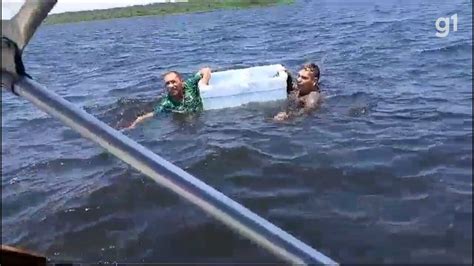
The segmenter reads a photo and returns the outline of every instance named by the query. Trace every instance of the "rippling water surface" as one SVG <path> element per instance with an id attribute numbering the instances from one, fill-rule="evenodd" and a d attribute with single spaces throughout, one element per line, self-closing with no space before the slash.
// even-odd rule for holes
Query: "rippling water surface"
<path id="1" fill-rule="evenodd" d="M 101 21 L 43 27 L 27 49 L 25 59 L 30 74 L 49 88 L 116 128 L 126 126 L 140 111 L 149 110 L 161 92 L 160 74 L 172 68 L 189 75 L 201 66 L 210 65 L 214 70 L 280 63 L 294 71 L 307 60 L 317 62 L 322 68 L 322 88 L 328 97 L 322 109 L 311 115 L 284 123 L 273 123 L 270 118 L 282 108 L 283 102 L 256 104 L 192 116 L 162 115 L 125 134 L 251 209 L 337 261 L 362 263 L 443 262 L 472 263 L 472 2 L 463 0 L 443 1 L 297 1 L 295 5 L 258 9 Z M 24 247 L 47 254 L 52 260 L 99 262 L 227 262 L 232 261 L 267 262 L 275 259 L 182 200 L 21 99 L 2 92 L 2 243 Z M 458 31 L 445 38 L 436 38 L 435 19 L 456 14 L 459 19 Z"/>

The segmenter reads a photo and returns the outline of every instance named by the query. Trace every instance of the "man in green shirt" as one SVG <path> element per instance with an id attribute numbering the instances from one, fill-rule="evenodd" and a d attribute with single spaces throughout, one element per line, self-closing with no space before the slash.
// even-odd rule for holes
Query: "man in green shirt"
<path id="1" fill-rule="evenodd" d="M 208 85 L 211 77 L 211 72 L 210 68 L 203 68 L 192 77 L 186 80 L 183 80 L 182 75 L 175 71 L 170 71 L 163 76 L 165 86 L 168 92 L 167 96 L 161 99 L 159 103 L 155 106 L 154 111 L 138 117 L 131 125 L 129 128 L 134 128 L 139 123 L 148 118 L 152 117 L 157 113 L 167 112 L 186 113 L 198 112 L 203 110 L 203 105 L 199 90 L 199 84 Z"/>

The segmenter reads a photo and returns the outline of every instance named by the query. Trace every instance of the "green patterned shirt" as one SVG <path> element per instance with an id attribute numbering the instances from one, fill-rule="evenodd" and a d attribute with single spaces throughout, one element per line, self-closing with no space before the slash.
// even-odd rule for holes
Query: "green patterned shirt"
<path id="1" fill-rule="evenodd" d="M 156 105 L 154 109 L 154 113 L 169 112 L 184 113 L 197 112 L 203 110 L 202 98 L 201 100 L 198 83 L 202 77 L 202 74 L 198 73 L 193 77 L 186 80 L 183 87 L 184 93 L 184 97 L 182 101 L 176 101 L 169 95 L 160 100 L 160 102 Z"/>

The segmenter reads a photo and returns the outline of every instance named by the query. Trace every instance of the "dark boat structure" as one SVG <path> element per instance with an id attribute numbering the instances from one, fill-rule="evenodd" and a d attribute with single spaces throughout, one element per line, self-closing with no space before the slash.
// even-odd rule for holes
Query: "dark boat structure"
<path id="1" fill-rule="evenodd" d="M 21 249 L 3 245 L 1 247 L 1 258 L 0 265 L 20 265 L 41 266 L 45 266 L 47 262 L 46 257 L 36 254 L 32 252 Z"/>

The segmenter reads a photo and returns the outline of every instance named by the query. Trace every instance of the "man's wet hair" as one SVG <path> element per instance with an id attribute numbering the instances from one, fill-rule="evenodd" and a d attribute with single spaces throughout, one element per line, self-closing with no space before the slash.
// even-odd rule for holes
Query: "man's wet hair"
<path id="1" fill-rule="evenodd" d="M 181 80 L 182 78 L 182 76 L 179 72 L 175 71 L 170 71 L 166 72 L 166 73 L 162 75 L 162 79 L 163 78 L 168 75 L 170 74 L 174 74 L 177 75 Z"/>
<path id="2" fill-rule="evenodd" d="M 304 64 L 302 68 L 307 71 L 308 71 L 312 72 L 316 80 L 317 79 L 319 82 L 320 74 L 320 70 L 318 66 L 316 64 L 312 63 L 306 63 L 308 64 Z"/>

